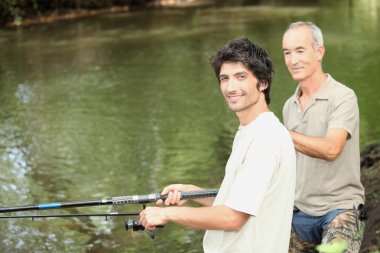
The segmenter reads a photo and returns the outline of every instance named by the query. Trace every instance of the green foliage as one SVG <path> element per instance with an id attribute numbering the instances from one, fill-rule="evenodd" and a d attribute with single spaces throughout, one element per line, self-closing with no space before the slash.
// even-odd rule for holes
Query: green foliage
<path id="1" fill-rule="evenodd" d="M 63 13 L 68 10 L 89 9 L 95 9 L 106 8 L 111 6 L 136 5 L 143 5 L 149 2 L 151 2 L 154 0 L 111 0 L 107 1 L 101 0 L 34 0 L 0 0 L 0 27 L 8 23 L 12 23 L 15 25 L 21 25 L 24 18 L 36 17 L 40 16 L 44 14 L 54 12 L 58 14 Z"/>
<path id="2" fill-rule="evenodd" d="M 28 16 L 33 16 L 40 15 L 38 0 L 3 0 L 0 4 L 0 26 L 1 26 L 8 22 L 13 22 L 14 25 L 21 25 L 23 17 Z"/>
<path id="3" fill-rule="evenodd" d="M 324 244 L 318 245 L 316 249 L 320 252 L 329 253 L 343 253 L 348 247 L 348 246 L 347 242 L 343 241 L 336 241 L 338 242 L 333 242 L 328 244 Z"/>

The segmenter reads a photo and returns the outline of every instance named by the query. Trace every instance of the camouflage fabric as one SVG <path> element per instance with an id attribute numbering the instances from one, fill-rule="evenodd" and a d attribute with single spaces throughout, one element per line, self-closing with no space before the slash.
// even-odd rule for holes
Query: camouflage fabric
<path id="1" fill-rule="evenodd" d="M 318 251 L 317 252 L 316 248 L 319 243 L 317 242 L 305 241 L 299 238 L 295 232 L 293 228 L 292 228 L 291 232 L 291 236 L 289 249 L 289 253 L 317 253 Z"/>
<path id="2" fill-rule="evenodd" d="M 358 219 L 360 210 L 349 210 L 336 216 L 329 224 L 327 228 L 323 233 L 322 238 L 323 236 L 322 242 L 313 242 L 301 240 L 292 228 L 289 253 L 315 253 L 319 252 L 328 253 L 359 253 L 360 247 L 363 238 L 365 223 Z M 323 244 L 319 247 L 316 247 L 320 244 Z"/>

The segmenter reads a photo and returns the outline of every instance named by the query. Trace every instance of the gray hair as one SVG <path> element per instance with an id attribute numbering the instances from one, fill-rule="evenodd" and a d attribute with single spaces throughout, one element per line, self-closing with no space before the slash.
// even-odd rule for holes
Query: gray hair
<path id="1" fill-rule="evenodd" d="M 303 26 L 305 26 L 309 27 L 312 34 L 313 40 L 313 46 L 315 50 L 318 46 L 323 46 L 323 36 L 321 31 L 319 27 L 318 27 L 313 23 L 311 22 L 299 21 L 297 22 L 291 23 L 288 27 L 286 31 L 290 30 L 291 29 Z"/>

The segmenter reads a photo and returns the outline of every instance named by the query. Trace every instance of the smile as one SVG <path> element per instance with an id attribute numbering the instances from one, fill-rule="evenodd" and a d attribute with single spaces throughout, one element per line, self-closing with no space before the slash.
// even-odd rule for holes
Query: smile
<path id="1" fill-rule="evenodd" d="M 233 103 L 236 102 L 238 102 L 240 99 L 241 98 L 243 97 L 243 94 L 240 95 L 236 94 L 234 95 L 227 95 L 228 100 Z"/>
<path id="2" fill-rule="evenodd" d="M 302 67 L 294 67 L 296 68 L 291 68 L 292 71 L 295 72 L 302 70 Z"/>

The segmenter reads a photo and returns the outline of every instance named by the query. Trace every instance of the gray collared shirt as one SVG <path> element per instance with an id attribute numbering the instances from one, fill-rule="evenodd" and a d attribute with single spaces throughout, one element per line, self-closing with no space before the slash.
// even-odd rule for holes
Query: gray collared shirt
<path id="1" fill-rule="evenodd" d="M 344 147 L 341 153 L 337 159 L 331 162 L 321 159 L 310 157 L 297 151 L 297 176 L 295 204 L 300 210 L 311 215 L 320 216 L 326 214 L 328 211 L 341 208 L 350 208 L 364 202 L 364 189 L 360 181 L 360 158 L 359 135 L 359 112 L 357 98 L 353 90 L 338 82 L 329 75 L 326 81 L 320 88 L 306 108 L 302 112 L 298 99 L 300 92 L 300 86 L 297 87 L 295 94 L 286 101 L 283 110 L 284 125 L 290 130 L 306 135 L 321 138 L 325 137 L 328 129 L 336 128 L 343 129 L 349 134 Z"/>

